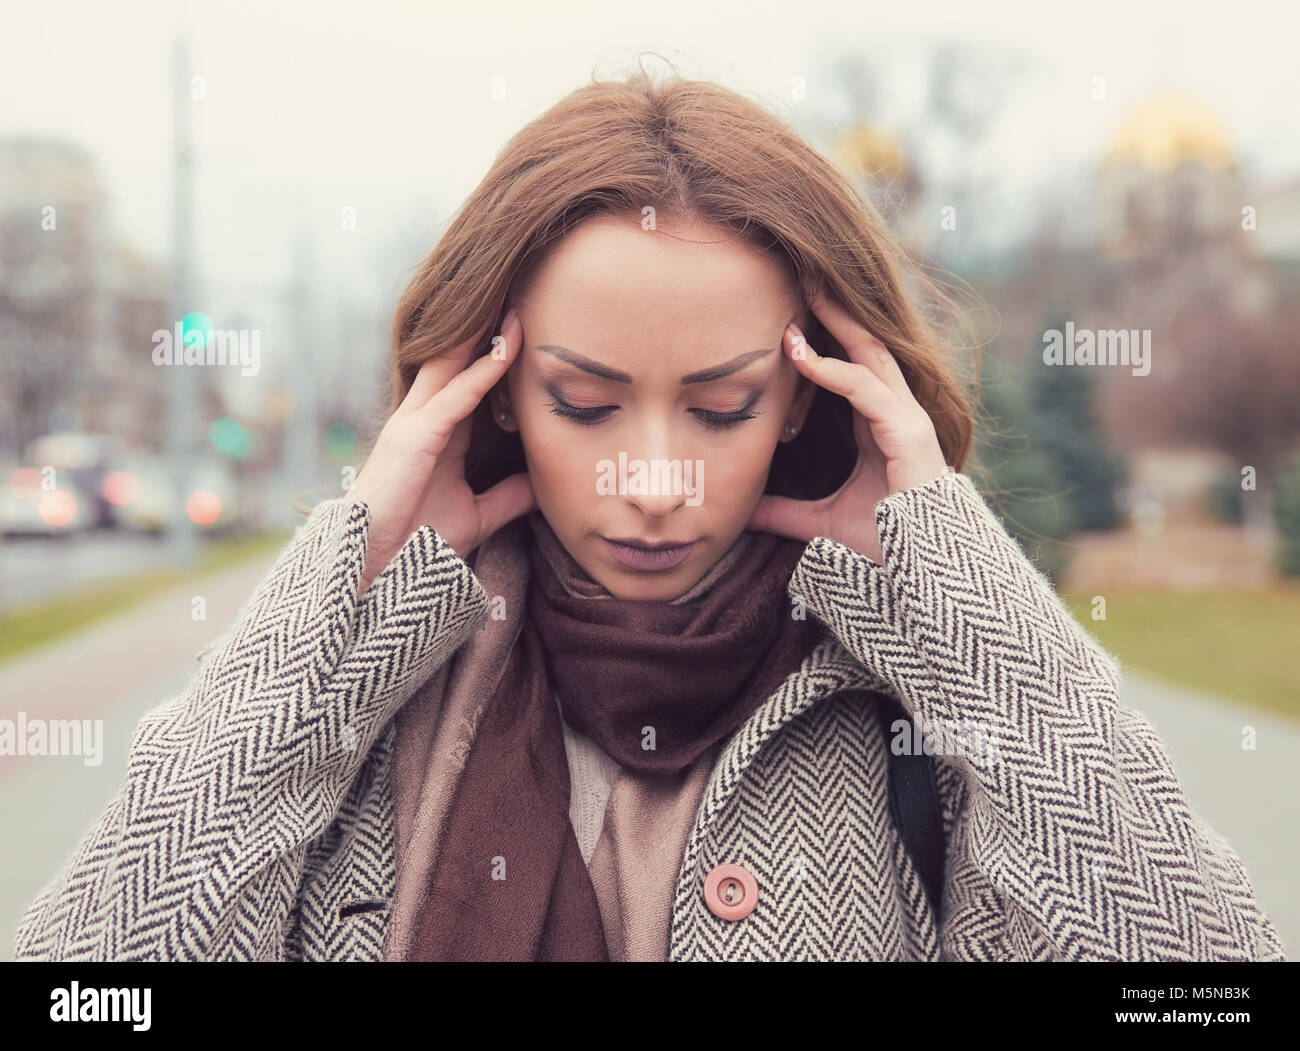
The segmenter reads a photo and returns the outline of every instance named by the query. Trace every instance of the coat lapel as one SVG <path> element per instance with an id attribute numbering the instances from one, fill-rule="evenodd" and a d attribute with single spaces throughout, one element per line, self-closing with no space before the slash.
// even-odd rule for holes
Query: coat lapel
<path id="1" fill-rule="evenodd" d="M 669 959 L 677 959 L 689 940 L 687 926 L 699 920 L 705 907 L 701 893 L 705 876 L 701 861 L 705 840 L 721 812 L 728 806 L 758 754 L 786 725 L 821 701 L 847 690 L 876 690 L 891 692 L 882 679 L 855 659 L 827 630 L 821 642 L 771 697 L 741 727 L 722 750 L 712 772 L 681 863 L 672 913 Z"/>

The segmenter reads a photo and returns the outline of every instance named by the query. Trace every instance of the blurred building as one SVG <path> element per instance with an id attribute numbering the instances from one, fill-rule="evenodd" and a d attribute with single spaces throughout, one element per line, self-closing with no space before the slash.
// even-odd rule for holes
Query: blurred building
<path id="1" fill-rule="evenodd" d="M 1288 434 L 1276 407 L 1295 382 L 1284 327 L 1275 320 L 1295 300 L 1300 209 L 1300 183 L 1267 190 L 1244 177 L 1230 129 L 1208 105 L 1169 91 L 1135 108 L 1119 125 L 1095 173 L 1096 226 L 1093 255 L 1098 264 L 1088 294 L 1075 302 L 1076 321 L 1083 327 L 1151 330 L 1154 362 L 1150 375 L 1136 380 L 1119 372 L 1104 375 L 1099 407 L 1102 423 L 1115 445 L 1130 450 L 1130 465 L 1153 503 L 1174 514 L 1204 503 L 1214 477 L 1231 478 L 1242 465 L 1257 465 L 1267 497 L 1273 456 Z M 1252 526 L 1266 530 L 1268 498 L 1245 502 L 1245 517 Z"/>
<path id="2" fill-rule="evenodd" d="M 79 145 L 56 139 L 26 136 L 0 140 L 0 451 L 16 457 L 28 442 L 53 430 L 71 429 L 110 433 L 132 443 L 151 444 L 162 417 L 162 376 L 151 366 L 152 332 L 166 327 L 165 268 L 138 255 L 115 237 L 107 191 L 90 153 Z"/>
<path id="3" fill-rule="evenodd" d="M 1171 91 L 1138 106 L 1119 126 L 1097 172 L 1098 220 L 1097 243 L 1107 260 L 1130 259 L 1211 241 L 1235 241 L 1239 233 L 1242 198 L 1239 167 L 1228 129 L 1209 108 Z"/>
<path id="4" fill-rule="evenodd" d="M 1143 327 L 1156 327 L 1189 302 L 1211 304 L 1225 314 L 1261 316 L 1276 308 L 1283 290 L 1274 280 L 1274 261 L 1263 251 L 1276 237 L 1262 243 L 1257 228 L 1259 207 L 1245 183 L 1229 128 L 1209 106 L 1176 92 L 1165 92 L 1138 106 L 1121 122 L 1095 173 L 1096 221 L 1094 255 L 1104 266 L 1108 281 L 1101 298 L 1118 311 L 1148 318 Z"/>
<path id="5" fill-rule="evenodd" d="M 1295 273 L 1300 273 L 1300 179 L 1293 178 L 1278 185 L 1262 188 L 1257 196 L 1257 230 L 1252 234 L 1256 253 Z"/>

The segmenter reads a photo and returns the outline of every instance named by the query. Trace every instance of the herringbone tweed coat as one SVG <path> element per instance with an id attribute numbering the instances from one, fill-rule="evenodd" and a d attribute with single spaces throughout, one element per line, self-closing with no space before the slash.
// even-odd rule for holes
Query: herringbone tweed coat
<path id="1" fill-rule="evenodd" d="M 890 495 L 876 507 L 883 566 L 826 537 L 808 543 L 788 592 L 826 627 L 822 643 L 720 750 L 681 860 L 668 938 L 670 960 L 1281 960 L 1285 952 L 1234 851 L 1190 810 L 1161 741 L 1143 716 L 1121 705 L 1119 665 L 1074 620 L 965 475 L 952 475 Z M 380 960 L 396 881 L 390 771 L 396 710 L 483 620 L 490 600 L 468 566 L 427 526 L 416 532 L 358 602 L 370 511 L 341 497 L 315 508 L 185 692 L 144 716 L 133 739 L 126 784 L 61 871 L 28 908 L 15 940 L 18 958 L 85 960 Z M 952 754 L 935 756 L 946 844 L 945 888 L 937 917 L 888 815 L 885 741 L 859 688 L 892 692 L 916 718 L 986 728 L 997 745 L 991 761 Z M 758 881 L 758 906 L 739 922 L 720 919 L 705 904 L 702 882 L 713 866 L 742 864 Z"/>

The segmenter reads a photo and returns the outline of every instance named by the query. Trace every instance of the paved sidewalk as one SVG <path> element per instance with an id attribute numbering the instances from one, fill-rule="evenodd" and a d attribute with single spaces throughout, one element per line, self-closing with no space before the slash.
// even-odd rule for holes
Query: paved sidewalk
<path id="1" fill-rule="evenodd" d="M 0 841 L 8 845 L 0 872 L 0 960 L 13 960 L 13 935 L 25 908 L 68 857 L 123 784 L 129 747 L 138 721 L 148 711 L 184 689 L 196 667 L 195 652 L 227 629 L 272 563 L 274 553 L 162 595 L 109 620 L 24 657 L 0 665 L 0 718 L 16 719 L 19 711 L 33 719 L 103 719 L 102 763 L 88 767 L 81 756 L 0 756 Z M 192 600 L 197 594 L 206 600 L 206 620 L 192 620 Z"/>
<path id="2" fill-rule="evenodd" d="M 184 591 L 175 591 L 21 660 L 0 665 L 0 717 L 14 719 L 19 711 L 48 719 L 103 719 L 103 762 L 87 767 L 79 756 L 0 757 L 0 841 L 8 846 L 0 877 L 0 960 L 12 960 L 12 936 L 26 906 L 67 857 L 122 785 L 128 747 L 140 716 L 184 688 L 195 667 L 194 651 L 224 631 L 270 565 L 270 556 L 210 577 Z M 1165 740 L 1194 811 L 1232 844 L 1247 866 L 1262 905 L 1276 924 L 1292 958 L 1300 958 L 1300 796 L 1300 724 L 1128 672 L 1125 682 L 1125 703 L 1145 713 Z M 191 620 L 192 596 L 201 593 L 207 604 L 207 621 Z M 1255 727 L 1256 750 L 1240 748 L 1245 725 Z"/>

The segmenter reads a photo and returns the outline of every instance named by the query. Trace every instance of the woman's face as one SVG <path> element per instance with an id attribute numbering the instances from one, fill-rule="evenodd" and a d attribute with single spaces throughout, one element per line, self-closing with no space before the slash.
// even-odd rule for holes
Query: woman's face
<path id="1" fill-rule="evenodd" d="M 491 396 L 494 415 L 509 408 L 522 443 L 539 509 L 573 558 L 616 598 L 665 601 L 683 593 L 704 576 L 745 528 L 764 490 L 773 453 L 787 422 L 801 428 L 814 392 L 781 350 L 786 323 L 807 320 L 795 290 L 778 261 L 710 226 L 675 224 L 645 231 L 638 219 L 602 215 L 582 222 L 553 250 L 516 306 L 524 330 L 521 354 Z M 688 546 L 653 554 L 633 547 L 666 542 Z"/>

